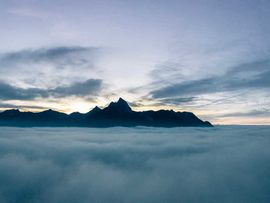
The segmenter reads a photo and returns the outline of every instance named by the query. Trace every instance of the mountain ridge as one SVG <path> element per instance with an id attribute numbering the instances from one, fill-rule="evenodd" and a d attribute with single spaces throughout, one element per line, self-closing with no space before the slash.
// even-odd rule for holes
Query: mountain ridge
<path id="1" fill-rule="evenodd" d="M 45 126 L 52 127 L 56 126 L 63 127 L 107 127 L 122 126 L 131 127 L 135 126 L 168 127 L 212 127 L 213 125 L 207 121 L 203 121 L 191 112 L 178 112 L 171 110 L 164 110 L 152 111 L 154 110 L 136 112 L 132 110 L 127 101 L 126 101 L 120 97 L 117 102 L 112 102 L 106 107 L 102 109 L 97 106 L 88 112 L 83 114 L 84 113 L 75 112 L 67 114 L 49 109 L 38 113 L 28 112 L 22 112 L 18 109 L 7 110 L 0 113 L 0 126 Z"/>

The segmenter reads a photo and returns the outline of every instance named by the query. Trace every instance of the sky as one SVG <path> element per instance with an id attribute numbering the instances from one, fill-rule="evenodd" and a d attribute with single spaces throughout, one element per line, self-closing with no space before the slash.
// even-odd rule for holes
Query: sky
<path id="1" fill-rule="evenodd" d="M 87 112 L 97 105 L 103 107 L 121 97 L 128 101 L 133 109 L 139 111 L 145 110 L 172 109 L 178 111 L 192 111 L 201 118 L 216 124 L 270 124 L 270 37 L 270 2 L 266 0 L 229 0 L 225 1 L 211 0 L 109 0 L 45 0 L 0 0 L 0 110 L 16 108 L 26 111 L 42 111 L 48 108 L 68 113 L 76 111 Z"/>

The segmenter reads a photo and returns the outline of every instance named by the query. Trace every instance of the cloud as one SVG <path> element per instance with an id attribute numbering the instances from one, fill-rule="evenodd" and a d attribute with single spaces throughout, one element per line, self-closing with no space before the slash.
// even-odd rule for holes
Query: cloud
<path id="1" fill-rule="evenodd" d="M 7 65 L 7 66 L 12 65 L 26 63 L 40 63 L 40 62 L 65 64 L 67 63 L 71 63 L 75 65 L 78 65 L 85 62 L 84 60 L 80 58 L 80 55 L 91 52 L 91 53 L 95 53 L 98 49 L 94 47 L 90 47 L 70 46 L 63 46 L 61 47 L 44 48 L 34 49 L 27 49 L 19 51 L 12 52 L 6 53 L 2 53 L 0 56 L 0 62 L 2 66 Z"/>
<path id="2" fill-rule="evenodd" d="M 224 92 L 247 90 L 268 90 L 270 86 L 270 73 L 269 69 L 270 65 L 270 60 L 259 60 L 249 63 L 240 65 L 233 67 L 223 74 L 222 75 L 214 76 L 209 77 L 195 80 L 189 80 L 179 83 L 172 84 L 152 91 L 151 90 L 150 95 L 154 98 L 162 98 L 180 96 L 195 96 L 204 94 Z"/>
<path id="3" fill-rule="evenodd" d="M 36 88 L 22 89 L 24 88 L 15 87 L 5 83 L 1 82 L 0 85 L 0 89 L 1 93 L 0 95 L 0 99 L 5 100 L 17 100 L 32 99 L 39 96 L 40 97 L 48 96 L 44 90 Z M 47 95 L 44 95 L 45 94 Z"/>
<path id="4" fill-rule="evenodd" d="M 0 108 L 4 108 L 7 109 L 5 108 L 11 109 L 15 108 L 22 109 L 35 109 L 44 110 L 48 109 L 48 107 L 35 105 L 16 105 L 4 102 L 1 102 L 0 100 Z"/>
<path id="5" fill-rule="evenodd" d="M 253 110 L 245 112 L 236 112 L 232 113 L 222 114 L 221 117 L 268 117 L 266 118 L 270 117 L 270 110 L 268 109 L 265 109 L 261 110 Z"/>
<path id="6" fill-rule="evenodd" d="M 177 105 L 185 103 L 187 103 L 191 102 L 195 100 L 195 97 L 179 97 L 177 98 L 171 98 L 161 99 L 160 101 L 164 103 L 165 104 L 170 104 Z"/>
<path id="7" fill-rule="evenodd" d="M 214 89 L 212 89 L 217 87 L 213 85 L 215 81 L 214 78 L 206 78 L 208 79 L 203 79 L 199 80 L 189 81 L 177 84 L 170 85 L 160 89 L 150 92 L 151 95 L 155 98 L 161 98 L 175 96 L 195 95 L 197 95 L 201 93 L 205 93 L 214 92 Z"/>
<path id="8" fill-rule="evenodd" d="M 17 51 L 1 53 L 0 56 L 0 80 L 20 86 L 26 86 L 48 88 L 53 88 L 54 86 L 65 85 L 95 77 L 98 77 L 95 65 L 99 51 L 99 48 L 93 47 L 67 46 L 59 46 L 55 47 L 46 48 L 26 49 Z"/>
<path id="9" fill-rule="evenodd" d="M 269 202 L 269 193 L 270 181 L 265 177 L 269 177 L 269 127 L 260 127 L 252 126 L 246 127 L 221 126 L 210 129 L 190 128 L 174 128 L 170 129 L 154 128 L 112 128 L 104 129 L 70 128 L 66 129 L 60 128 L 1 128 L 0 135 L 0 202 L 102 202 L 131 202 L 154 202 L 158 203 L 169 202 L 208 202 Z"/>
<path id="10" fill-rule="evenodd" d="M 1 82 L 0 83 L 0 99 L 5 100 L 30 100 L 41 97 L 42 98 L 53 96 L 54 97 L 60 97 L 79 96 L 86 97 L 96 95 L 98 94 L 102 87 L 102 80 L 98 79 L 88 79 L 88 80 L 81 82 L 77 82 L 66 86 L 62 86 L 50 89 L 32 88 L 23 88 L 17 87 Z"/>
<path id="11" fill-rule="evenodd" d="M 136 102 L 132 102 L 131 105 L 133 107 L 143 107 L 141 106 L 148 107 L 146 106 L 154 107 L 152 106 L 160 107 L 166 105 L 177 105 L 189 103 L 195 100 L 195 97 L 183 97 L 179 98 L 174 98 L 158 99 L 154 100 L 154 101 L 150 99 L 150 100 L 146 98 L 145 99 L 137 100 Z"/>
<path id="12" fill-rule="evenodd" d="M 68 95 L 77 96 L 84 96 L 97 95 L 101 89 L 102 85 L 102 80 L 100 79 L 89 79 L 83 82 L 77 82 L 68 86 L 57 87 L 57 88 L 49 90 L 49 93 L 53 94 L 51 95 L 64 96 L 70 96 Z"/>

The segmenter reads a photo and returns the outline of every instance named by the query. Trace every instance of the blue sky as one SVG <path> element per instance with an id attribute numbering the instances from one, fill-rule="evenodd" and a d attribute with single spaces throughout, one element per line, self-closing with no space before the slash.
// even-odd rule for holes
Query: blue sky
<path id="1" fill-rule="evenodd" d="M 47 108 L 68 112 L 76 111 L 87 112 L 96 105 L 105 106 L 110 101 L 122 97 L 128 100 L 134 109 L 139 110 L 166 108 L 182 111 L 192 111 L 204 119 L 221 124 L 270 124 L 270 61 L 269 56 L 270 38 L 270 2 L 265 0 L 227 1 L 158 0 L 130 1 L 111 0 L 107 1 L 27 0 L 0 0 L 0 44 L 0 106 L 2 110 L 9 108 L 20 108 L 24 110 L 40 111 Z"/>

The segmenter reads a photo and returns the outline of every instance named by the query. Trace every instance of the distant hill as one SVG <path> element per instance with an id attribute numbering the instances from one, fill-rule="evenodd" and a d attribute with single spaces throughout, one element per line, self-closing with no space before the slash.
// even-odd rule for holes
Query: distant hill
<path id="1" fill-rule="evenodd" d="M 124 99 L 120 98 L 117 102 L 111 102 L 108 106 L 103 109 L 96 107 L 87 113 L 83 114 L 78 112 L 67 114 L 51 110 L 47 110 L 39 113 L 27 112 L 21 112 L 18 110 L 7 110 L 0 113 L 0 126 L 20 126 L 24 127 L 31 126 L 47 126 L 54 127 L 58 126 L 67 127 L 103 127 L 124 126 L 128 127 L 137 126 L 168 127 L 186 127 L 190 126 L 207 127 L 213 126 L 210 122 L 201 120 L 192 113 L 190 112 L 176 112 L 172 110 L 146 111 L 139 112 L 133 111 Z"/>

